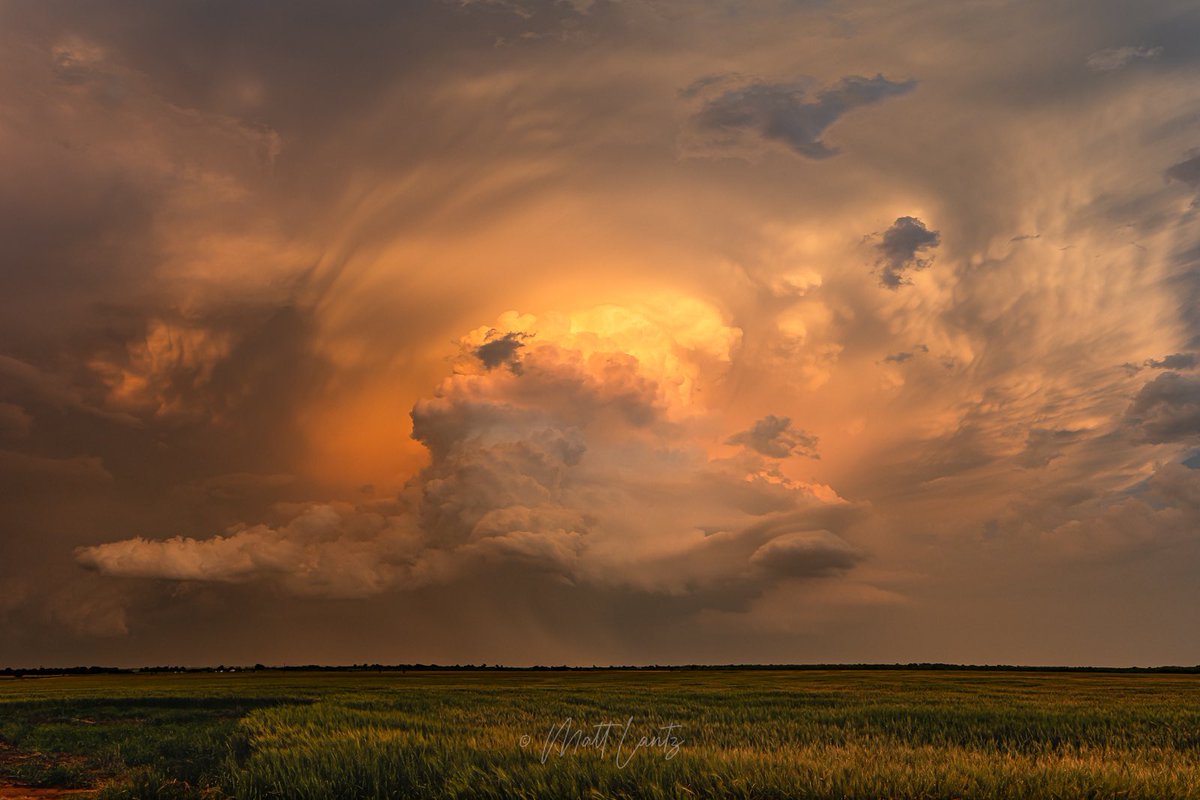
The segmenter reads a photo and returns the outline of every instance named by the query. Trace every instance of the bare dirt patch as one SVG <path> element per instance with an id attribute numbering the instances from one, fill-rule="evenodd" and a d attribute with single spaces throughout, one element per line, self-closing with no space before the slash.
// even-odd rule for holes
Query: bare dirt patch
<path id="1" fill-rule="evenodd" d="M 57 769 L 64 767 L 81 771 L 87 763 L 85 758 L 65 754 L 24 751 L 0 739 L 0 800 L 23 800 L 27 798 L 61 798 L 70 797 L 83 798 L 95 795 L 95 788 L 70 788 L 50 786 L 29 786 L 31 776 L 50 775 Z"/>

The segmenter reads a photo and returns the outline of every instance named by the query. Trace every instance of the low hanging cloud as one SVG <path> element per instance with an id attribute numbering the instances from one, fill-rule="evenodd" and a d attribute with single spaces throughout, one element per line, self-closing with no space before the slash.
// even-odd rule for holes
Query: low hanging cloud
<path id="1" fill-rule="evenodd" d="M 752 82 L 708 97 L 693 119 L 694 128 L 712 138 L 715 144 L 730 144 L 745 134 L 756 135 L 765 140 L 782 143 L 799 155 L 812 159 L 826 159 L 840 152 L 825 143 L 822 138 L 826 130 L 848 112 L 908 93 L 916 87 L 916 80 L 892 81 L 880 75 L 870 78 L 853 75 L 815 93 L 810 99 L 806 87 L 798 83 Z M 699 80 L 683 92 L 684 97 L 711 95 L 716 88 L 726 85 L 733 76 L 714 76 Z"/>
<path id="2" fill-rule="evenodd" d="M 1200 439 L 1200 376 L 1180 374 L 1176 372 L 1164 372 L 1143 386 L 1132 402 L 1126 414 L 1126 419 L 1138 432 L 1140 437 L 1150 443 L 1190 442 Z"/>
<path id="3" fill-rule="evenodd" d="M 912 272 L 928 268 L 932 264 L 933 258 L 921 256 L 941 244 L 939 231 L 931 230 L 920 219 L 910 216 L 904 216 L 896 219 L 892 226 L 885 231 L 877 248 L 881 254 L 876 264 L 880 270 L 880 282 L 883 287 L 895 289 L 911 281 L 907 276 Z"/>
<path id="4" fill-rule="evenodd" d="M 1161 359 L 1147 359 L 1143 364 L 1145 367 L 1153 369 L 1176 370 L 1189 370 L 1195 368 L 1199 362 L 1195 353 L 1176 353 L 1162 357 Z"/>
<path id="5" fill-rule="evenodd" d="M 1148 60 L 1156 58 L 1164 52 L 1162 47 L 1121 46 L 1121 47 L 1103 49 L 1092 53 L 1087 57 L 1086 62 L 1087 67 L 1095 71 L 1113 71 L 1121 68 L 1136 60 Z"/>
<path id="6" fill-rule="evenodd" d="M 678 595 L 734 592 L 748 597 L 773 580 L 840 573 L 856 565 L 863 555 L 841 535 L 855 514 L 852 505 L 782 476 L 766 461 L 796 453 L 815 456 L 816 437 L 792 428 L 788 418 L 769 416 L 729 441 L 746 445 L 748 452 L 733 460 L 708 457 L 700 431 L 710 414 L 700 402 L 702 388 L 726 370 L 741 333 L 699 301 L 675 301 L 669 310 L 609 307 L 573 315 L 506 315 L 497 327 L 477 329 L 460 342 L 464 356 L 436 391 L 412 408 L 413 436 L 429 450 L 430 463 L 397 497 L 364 504 L 312 504 L 282 526 L 244 525 L 212 538 L 128 539 L 77 550 L 78 563 L 107 575 L 221 583 L 272 582 L 295 594 L 356 597 L 455 581 L 495 565 L 550 575 L 563 582 Z M 520 348 L 520 369 L 511 368 Z"/>
<path id="7" fill-rule="evenodd" d="M 785 458 L 794 454 L 807 456 L 811 458 L 819 458 L 816 448 L 818 444 L 817 437 L 804 431 L 793 428 L 790 418 L 768 415 L 754 423 L 750 429 L 738 433 L 728 439 L 726 443 L 744 446 L 760 454 L 773 458 Z"/>

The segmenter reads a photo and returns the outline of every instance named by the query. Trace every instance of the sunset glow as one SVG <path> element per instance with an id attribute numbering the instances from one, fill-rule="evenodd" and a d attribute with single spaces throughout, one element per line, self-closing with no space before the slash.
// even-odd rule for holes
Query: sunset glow
<path id="1" fill-rule="evenodd" d="M 518 664 L 928 662 L 1146 665 L 1200 663 L 1200 90 L 1200 15 L 1194 3 L 1004 3 L 430 0 L 396 3 L 38 3 L 0 3 L 0 241 L 0 660 L 1 664 L 419 662 Z"/>

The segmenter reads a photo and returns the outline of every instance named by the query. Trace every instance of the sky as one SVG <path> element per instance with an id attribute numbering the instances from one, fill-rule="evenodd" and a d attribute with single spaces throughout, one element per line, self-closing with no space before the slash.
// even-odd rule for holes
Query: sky
<path id="1" fill-rule="evenodd" d="M 415 0 L 411 2 L 2 0 L 0 33 L 0 665 L 405 663 L 598 664 L 903 662 L 1135 665 L 1200 664 L 1200 39 L 1200 9 L 1190 0 L 945 1 Z"/>

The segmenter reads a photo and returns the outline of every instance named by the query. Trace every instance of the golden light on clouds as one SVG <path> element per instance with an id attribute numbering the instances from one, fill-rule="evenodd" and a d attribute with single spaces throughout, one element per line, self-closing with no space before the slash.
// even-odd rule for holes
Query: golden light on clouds
<path id="1" fill-rule="evenodd" d="M 1023 5 L 744 2 L 736 9 L 669 2 L 539 2 L 296 3 L 284 17 L 254 2 L 217 11 L 202 25 L 184 3 L 141 8 L 114 0 L 104 9 L 19 1 L 0 10 L 0 239 L 6 243 L 0 318 L 0 633 L 35 661 L 270 661 L 270 651 L 301 660 L 568 662 L 782 661 L 1195 662 L 1197 540 L 1200 184 L 1196 10 L 1173 3 Z M 1136 648 L 1110 630 L 1117 604 L 1163 620 Z M 258 620 L 307 626 L 301 642 L 263 641 Z M 964 617 L 997 630 L 989 640 L 963 633 Z"/>

